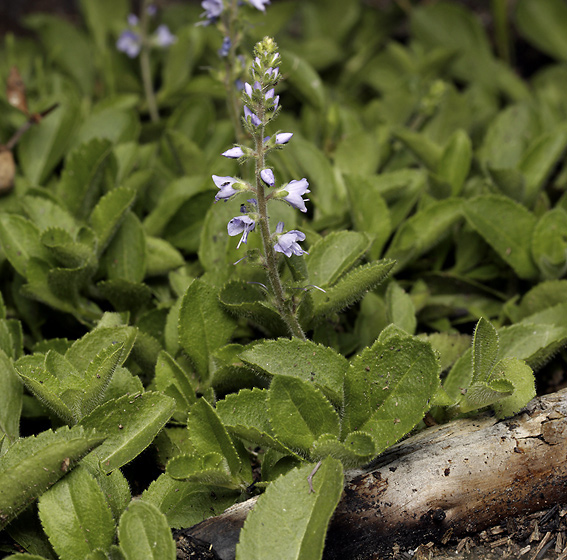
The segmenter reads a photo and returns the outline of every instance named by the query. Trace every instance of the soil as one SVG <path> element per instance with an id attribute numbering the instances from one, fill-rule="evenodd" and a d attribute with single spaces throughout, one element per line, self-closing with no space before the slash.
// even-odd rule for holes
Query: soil
<path id="1" fill-rule="evenodd" d="M 365 559 L 363 560 L 499 560 L 503 559 L 520 560 L 567 560 L 567 504 L 556 505 L 549 509 L 528 515 L 508 518 L 490 529 L 459 539 L 452 539 L 449 534 L 444 537 L 444 544 L 425 543 L 412 550 L 404 550 L 394 545 L 391 555 Z"/>

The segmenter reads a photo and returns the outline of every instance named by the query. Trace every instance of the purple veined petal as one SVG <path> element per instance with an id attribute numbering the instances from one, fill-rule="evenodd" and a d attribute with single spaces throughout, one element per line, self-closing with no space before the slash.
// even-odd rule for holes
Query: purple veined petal
<path id="1" fill-rule="evenodd" d="M 136 14 L 130 13 L 127 17 L 128 25 L 132 27 L 136 27 L 139 23 L 139 19 Z"/>
<path id="2" fill-rule="evenodd" d="M 293 135 L 293 133 L 278 133 L 280 134 L 276 134 L 276 144 L 285 144 L 289 142 Z"/>
<path id="3" fill-rule="evenodd" d="M 232 177 L 228 176 L 221 176 L 213 175 L 212 178 L 215 184 L 220 190 L 215 196 L 215 201 L 222 200 L 227 200 L 239 192 L 239 190 L 233 188 L 233 184 L 238 182 L 238 180 Z"/>
<path id="4" fill-rule="evenodd" d="M 265 97 L 266 100 L 273 98 L 274 96 L 275 91 L 274 88 L 272 88 L 266 92 Z"/>
<path id="5" fill-rule="evenodd" d="M 259 81 L 255 81 L 253 85 L 253 88 L 257 90 L 261 90 L 261 86 L 262 87 Z"/>
<path id="6" fill-rule="evenodd" d="M 234 236 L 242 233 L 242 237 L 237 245 L 237 250 L 242 243 L 247 243 L 248 234 L 255 229 L 255 221 L 246 215 L 242 216 L 235 217 L 228 222 L 227 227 L 228 234 L 231 236 Z"/>
<path id="7" fill-rule="evenodd" d="M 255 57 L 254 62 L 255 64 L 259 66 L 261 63 L 260 59 L 259 57 Z"/>
<path id="8" fill-rule="evenodd" d="M 299 246 L 298 242 L 305 240 L 305 234 L 297 230 L 292 230 L 279 236 L 278 242 L 274 246 L 275 251 L 283 253 L 285 256 L 290 257 L 294 254 L 300 256 L 308 253 Z"/>
<path id="9" fill-rule="evenodd" d="M 172 34 L 167 25 L 163 24 L 159 25 L 154 34 L 155 41 L 160 47 L 164 48 L 172 45 L 177 41 L 177 37 L 173 34 Z"/>
<path id="10" fill-rule="evenodd" d="M 250 97 L 252 97 L 253 92 L 252 87 L 247 81 L 244 85 L 244 89 L 246 94 Z"/>
<path id="11" fill-rule="evenodd" d="M 270 187 L 272 187 L 275 183 L 275 178 L 272 170 L 268 168 L 264 168 L 260 173 L 260 176 L 263 182 Z"/>
<path id="12" fill-rule="evenodd" d="M 240 146 L 236 146 L 222 153 L 221 155 L 228 158 L 237 159 L 243 156 L 245 154 L 244 153 Z"/>
<path id="13" fill-rule="evenodd" d="M 303 199 L 302 195 L 311 191 L 308 188 L 310 183 L 304 178 L 300 180 L 293 180 L 279 190 L 281 191 L 285 191 L 289 194 L 282 198 L 293 207 L 300 210 L 302 212 L 308 212 L 305 203 L 309 199 Z"/>
<path id="14" fill-rule="evenodd" d="M 261 11 L 265 11 L 265 5 L 266 5 L 270 4 L 270 0 L 249 0 L 250 4 L 257 9 Z"/>
<path id="15" fill-rule="evenodd" d="M 277 109 L 277 108 L 279 104 L 279 95 L 277 95 L 274 100 L 274 104 L 273 108 L 274 110 Z"/>
<path id="16" fill-rule="evenodd" d="M 130 30 L 126 30 L 121 33 L 116 43 L 116 47 L 120 52 L 124 52 L 128 57 L 133 58 L 137 57 L 141 49 L 141 40 L 140 36 L 136 33 Z"/>
<path id="17" fill-rule="evenodd" d="M 244 106 L 244 114 L 246 119 L 251 118 L 252 125 L 256 127 L 260 126 L 262 124 L 260 119 L 246 106 Z"/>
<path id="18" fill-rule="evenodd" d="M 285 225 L 283 221 L 279 221 L 276 227 L 276 233 L 279 234 L 283 233 L 283 232 Z"/>

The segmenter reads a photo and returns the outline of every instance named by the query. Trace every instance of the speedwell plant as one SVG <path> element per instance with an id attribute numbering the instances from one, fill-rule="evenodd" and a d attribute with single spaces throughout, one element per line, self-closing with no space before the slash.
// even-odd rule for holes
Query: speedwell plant
<path id="1" fill-rule="evenodd" d="M 550 359 L 567 343 L 565 215 L 565 169 L 558 171 L 555 189 L 545 189 L 566 148 L 563 66 L 537 77 L 531 89 L 491 54 L 489 43 L 471 15 L 453 2 L 411 8 L 412 45 L 376 40 L 376 29 L 395 32 L 402 12 L 385 15 L 365 3 L 208 0 L 160 8 L 145 0 L 135 16 L 126 0 L 80 0 L 85 30 L 43 14 L 28 19 L 42 45 L 8 38 L 0 60 L 0 76 L 11 77 L 0 107 L 0 178 L 8 191 L 0 201 L 0 550 L 14 560 L 176 559 L 172 528 L 189 527 L 251 496 L 259 497 L 244 526 L 236 552 L 238 558 L 321 558 L 327 526 L 343 490 L 345 470 L 365 465 L 409 433 L 431 423 L 487 409 L 500 418 L 516 414 L 535 393 L 532 369 Z M 524 35 L 538 45 L 537 19 L 529 16 L 535 1 L 550 29 L 562 18 L 553 0 L 520 0 L 517 19 Z M 562 61 L 563 45 L 552 45 L 567 23 L 545 37 L 541 48 Z M 1 164 L 12 165 L 9 181 Z M 278 44 L 265 33 L 278 33 Z"/>

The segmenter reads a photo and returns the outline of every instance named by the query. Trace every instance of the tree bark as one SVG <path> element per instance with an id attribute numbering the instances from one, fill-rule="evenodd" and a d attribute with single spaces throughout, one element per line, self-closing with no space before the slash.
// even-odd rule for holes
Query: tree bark
<path id="1" fill-rule="evenodd" d="M 388 553 L 395 542 L 402 547 L 414 546 L 429 540 L 439 540 L 445 535 L 461 536 L 482 530 L 512 516 L 541 510 L 553 504 L 567 501 L 567 389 L 533 399 L 519 415 L 501 422 L 487 414 L 473 419 L 460 419 L 428 429 L 390 448 L 365 469 L 348 471 L 343 495 L 329 527 L 324 556 L 326 560 L 363 558 Z M 210 543 L 220 559 L 233 560 L 240 530 L 256 499 L 251 499 L 182 532 L 186 536 Z"/>

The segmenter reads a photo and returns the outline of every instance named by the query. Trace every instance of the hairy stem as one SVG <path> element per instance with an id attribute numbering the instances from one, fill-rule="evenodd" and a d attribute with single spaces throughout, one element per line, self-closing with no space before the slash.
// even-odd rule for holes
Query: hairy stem
<path id="1" fill-rule="evenodd" d="M 262 124 L 255 135 L 255 146 L 257 155 L 255 175 L 259 217 L 259 226 L 266 262 L 266 266 L 269 280 L 275 296 L 277 310 L 286 323 L 291 335 L 306 341 L 305 334 L 294 313 L 293 313 L 290 300 L 286 298 L 284 290 L 279 274 L 277 264 L 277 257 L 272 243 L 267 210 L 267 202 L 260 173 L 264 166 L 264 149 L 263 142 L 264 132 L 264 127 Z M 261 120 L 264 115 L 258 115 Z"/>

